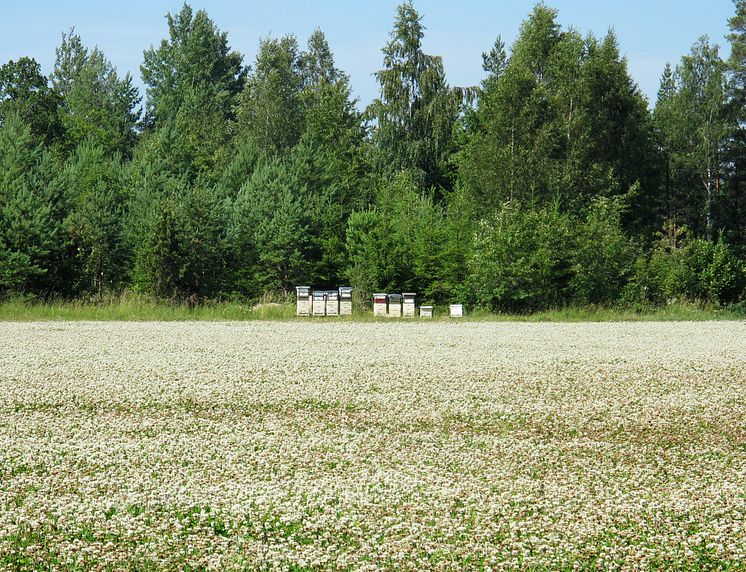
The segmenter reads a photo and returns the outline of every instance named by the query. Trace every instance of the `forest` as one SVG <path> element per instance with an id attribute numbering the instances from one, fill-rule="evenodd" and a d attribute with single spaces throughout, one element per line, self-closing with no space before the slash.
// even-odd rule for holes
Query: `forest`
<path id="1" fill-rule="evenodd" d="M 166 301 L 283 299 L 300 283 L 322 288 L 350 284 L 360 305 L 375 291 L 415 291 L 423 302 L 461 301 L 471 308 L 520 313 L 570 306 L 649 308 L 680 301 L 746 309 L 746 0 L 736 0 L 729 28 L 730 55 L 726 60 L 708 37 L 695 38 L 690 52 L 662 70 L 657 102 L 648 102 L 631 76 L 614 32 L 601 38 L 559 25 L 557 11 L 540 3 L 527 16 L 512 47 L 498 37 L 483 55 L 484 78 L 478 86 L 450 86 L 441 56 L 424 53 L 425 20 L 410 1 L 398 6 L 376 76 L 381 95 L 363 110 L 353 96 L 348 75 L 338 67 L 324 33 L 317 29 L 302 46 L 294 35 L 262 38 L 254 61 L 248 62 L 204 11 L 185 6 L 167 17 L 161 44 L 145 49 L 140 70 L 146 93 L 141 94 L 131 75 L 119 73 L 99 48 L 87 46 L 73 28 L 62 34 L 53 69 L 46 77 L 36 60 L 23 56 L 0 67 L 0 299 L 99 301 L 129 292 Z"/>

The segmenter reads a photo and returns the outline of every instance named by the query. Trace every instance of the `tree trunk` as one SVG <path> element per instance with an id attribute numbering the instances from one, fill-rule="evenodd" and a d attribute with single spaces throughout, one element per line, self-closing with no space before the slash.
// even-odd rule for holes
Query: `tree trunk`
<path id="1" fill-rule="evenodd" d="M 99 303 L 103 303 L 103 289 L 104 274 L 103 247 L 99 244 L 98 265 L 97 271 L 98 289 L 98 299 Z"/>
<path id="2" fill-rule="evenodd" d="M 670 171 L 670 160 L 667 154 L 665 159 L 666 163 L 665 193 L 666 199 L 666 218 L 670 220 L 672 216 L 672 201 L 671 194 Z"/>
<path id="3" fill-rule="evenodd" d="M 708 241 L 712 241 L 712 228 L 713 224 L 712 217 L 712 205 L 713 201 L 712 194 L 712 169 L 708 164 L 707 171 L 706 196 L 706 238 Z"/>
<path id="4" fill-rule="evenodd" d="M 509 189 L 509 198 L 512 202 L 513 198 L 514 183 L 515 175 L 515 119 L 513 119 L 511 126 L 511 167 Z"/>

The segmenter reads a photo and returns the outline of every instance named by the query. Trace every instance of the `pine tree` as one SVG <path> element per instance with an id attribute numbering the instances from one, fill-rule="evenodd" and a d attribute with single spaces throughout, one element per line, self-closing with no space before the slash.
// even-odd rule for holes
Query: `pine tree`
<path id="1" fill-rule="evenodd" d="M 62 99 L 61 118 L 66 134 L 67 148 L 72 150 L 85 141 L 102 147 L 109 156 L 118 153 L 129 156 L 136 141 L 136 129 L 140 116 L 140 97 L 129 73 L 120 79 L 116 70 L 97 47 L 90 51 L 84 46 L 79 35 L 71 29 L 67 34 L 63 33 L 61 45 L 57 48 L 54 71 L 51 76 L 52 84 Z"/>
<path id="2" fill-rule="evenodd" d="M 352 213 L 348 220 L 346 235 L 346 246 L 349 263 L 347 275 L 354 287 L 367 296 L 375 289 L 416 291 L 424 300 L 442 302 L 449 291 L 447 253 L 448 229 L 440 205 L 435 202 L 431 194 L 423 193 L 419 188 L 412 173 L 404 171 L 378 188 L 376 203 L 370 208 Z"/>
<path id="3" fill-rule="evenodd" d="M 219 192 L 222 197 L 232 200 L 236 198 L 241 188 L 251 176 L 254 170 L 261 158 L 262 154 L 254 140 L 246 137 L 241 137 L 234 141 L 233 150 L 233 157 L 222 173 L 218 185 Z"/>
<path id="4" fill-rule="evenodd" d="M 63 174 L 64 185 L 71 211 L 68 217 L 78 266 L 78 286 L 81 291 L 93 294 L 101 301 L 105 293 L 121 285 L 128 275 L 127 262 L 129 255 L 125 250 L 125 243 L 123 239 L 123 225 L 124 193 L 121 176 L 121 165 L 118 158 L 110 159 L 106 157 L 106 151 L 101 146 L 85 143 L 76 149 Z"/>
<path id="5" fill-rule="evenodd" d="M 280 159 L 274 158 L 265 162 L 254 171 L 251 178 L 241 189 L 234 206 L 232 235 L 235 241 L 237 253 L 245 252 L 250 258 L 256 258 L 252 279 L 243 278 L 246 284 L 255 284 L 259 291 L 247 293 L 253 295 L 263 292 L 289 292 L 296 284 L 307 280 L 307 263 L 308 239 L 307 216 L 302 202 L 307 190 L 299 184 L 296 174 Z"/>
<path id="6" fill-rule="evenodd" d="M 30 127 L 24 124 L 17 113 L 9 113 L 0 127 L 0 292 L 42 294 L 65 291 L 66 272 L 65 255 L 67 248 L 67 240 L 63 225 L 65 205 L 56 181 L 57 175 L 55 165 L 47 153 L 34 143 Z"/>
<path id="7" fill-rule="evenodd" d="M 301 95 L 303 108 L 304 130 L 299 142 L 290 152 L 290 159 L 300 184 L 307 189 L 306 202 L 309 218 L 311 275 L 321 284 L 332 286 L 339 283 L 343 271 L 345 230 L 347 218 L 353 209 L 366 207 L 369 201 L 368 180 L 368 168 L 365 160 L 364 135 L 360 115 L 355 108 L 347 75 L 335 67 L 333 56 L 323 33 L 317 29 L 309 39 L 307 51 L 301 54 L 301 67 L 304 83 Z"/>
<path id="8" fill-rule="evenodd" d="M 488 90 L 492 88 L 492 83 L 498 80 L 507 67 L 508 57 L 505 48 L 505 43 L 499 35 L 489 53 L 483 51 L 482 56 L 483 63 L 481 68 L 487 73 L 487 77 L 482 81 L 482 87 Z"/>
<path id="9" fill-rule="evenodd" d="M 724 175 L 726 147 L 732 132 L 732 128 L 727 111 L 725 66 L 719 56 L 718 46 L 710 44 L 707 38 L 703 37 L 693 46 L 689 55 L 684 56 L 671 77 L 664 77 L 661 91 L 662 99 L 656 112 L 656 120 L 664 145 L 664 152 L 668 158 L 670 201 L 673 205 L 673 216 L 679 225 L 686 225 L 696 234 L 709 240 L 715 240 L 716 220 Z"/>
<path id="10" fill-rule="evenodd" d="M 174 198 L 171 196 L 160 202 L 159 210 L 154 210 L 149 218 L 145 219 L 143 230 L 139 237 L 141 247 L 137 252 L 133 274 L 135 286 L 140 290 L 159 298 L 174 299 L 181 296 L 179 275 L 181 254 L 177 233 L 174 210 Z"/>
<path id="11" fill-rule="evenodd" d="M 524 23 L 508 60 L 501 52 L 499 42 L 491 56 L 486 56 L 488 76 L 479 95 L 477 111 L 468 120 L 467 140 L 459 159 L 461 181 L 476 203 L 487 209 L 498 209 L 507 202 L 519 202 L 529 209 L 558 202 L 567 211 L 580 211 L 587 208 L 595 196 L 621 194 L 637 189 L 640 211 L 655 213 L 657 186 L 655 164 L 649 160 L 654 151 L 652 132 L 646 104 L 638 88 L 629 76 L 625 60 L 620 56 L 615 36 L 610 32 L 601 42 L 590 35 L 585 38 L 572 29 L 563 31 L 557 22 L 557 12 L 539 4 Z M 628 222 L 641 232 L 651 222 L 644 218 Z M 492 72 L 493 65 L 502 71 L 496 75 Z"/>

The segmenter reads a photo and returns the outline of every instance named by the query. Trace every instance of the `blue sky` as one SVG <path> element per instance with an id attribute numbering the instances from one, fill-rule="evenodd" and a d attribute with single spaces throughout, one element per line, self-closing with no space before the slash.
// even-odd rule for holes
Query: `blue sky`
<path id="1" fill-rule="evenodd" d="M 323 1 L 279 0 L 272 1 L 196 0 L 190 3 L 195 9 L 204 7 L 220 29 L 228 31 L 232 47 L 244 54 L 246 63 L 253 61 L 260 36 L 294 33 L 302 44 L 317 26 L 326 33 L 338 65 L 350 75 L 354 92 L 363 106 L 378 94 L 373 74 L 382 64 L 381 48 L 387 40 L 398 0 Z M 0 62 L 28 55 L 40 62 L 45 73 L 50 73 L 62 31 L 74 25 L 87 46 L 98 45 L 120 72 L 130 71 L 141 86 L 139 67 L 144 49 L 159 42 L 168 33 L 164 14 L 178 11 L 183 2 L 155 0 L 131 0 L 127 2 L 86 2 L 78 0 L 28 0 L 24 2 L 4 2 L 0 24 Z M 611 26 L 616 30 L 622 52 L 627 56 L 631 73 L 653 106 L 660 76 L 666 61 L 677 62 L 699 36 L 706 34 L 727 53 L 727 20 L 733 12 L 732 0 L 547 0 L 547 4 L 559 10 L 559 22 L 602 37 Z M 476 85 L 482 78 L 481 53 L 489 49 L 498 33 L 510 45 L 515 40 L 520 24 L 534 6 L 534 1 L 416 0 L 414 5 L 423 15 L 427 29 L 424 44 L 427 53 L 442 55 L 451 85 Z"/>

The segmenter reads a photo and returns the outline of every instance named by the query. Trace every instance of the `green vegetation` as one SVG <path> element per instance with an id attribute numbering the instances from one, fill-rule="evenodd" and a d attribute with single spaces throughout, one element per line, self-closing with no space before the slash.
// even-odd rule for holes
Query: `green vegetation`
<path id="1" fill-rule="evenodd" d="M 399 5 L 377 78 L 381 96 L 361 111 L 321 29 L 302 47 L 293 35 L 263 38 L 250 67 L 204 10 L 193 11 L 189 4 L 167 18 L 166 39 L 144 51 L 141 72 L 147 90 L 143 101 L 129 74 L 121 77 L 99 48 L 89 49 L 74 30 L 62 34 L 53 69 L 47 78 L 36 61 L 26 57 L 0 66 L 0 299 L 8 300 L 2 315 L 146 317 L 157 319 L 285 317 L 286 309 L 249 309 L 264 298 L 286 300 L 298 283 L 326 288 L 349 283 L 361 309 L 374 291 L 416 291 L 421 303 L 463 302 L 469 309 L 509 314 L 540 313 L 556 308 L 624 308 L 619 315 L 655 315 L 702 304 L 723 316 L 746 301 L 746 0 L 737 0 L 730 28 L 731 57 L 724 62 L 716 45 L 701 37 L 678 64 L 664 67 L 657 101 L 652 111 L 631 76 L 613 31 L 601 38 L 559 25 L 557 11 L 539 3 L 528 16 L 509 50 L 499 36 L 483 58 L 484 78 L 480 86 L 450 86 L 441 57 L 423 52 L 424 20 L 410 1 Z M 37 302 L 31 308 L 12 302 L 18 298 Z"/>
<path id="2" fill-rule="evenodd" d="M 154 321 L 293 320 L 327 322 L 354 321 L 374 321 L 372 312 L 368 310 L 357 310 L 353 316 L 344 316 L 317 318 L 296 316 L 294 302 L 270 302 L 254 304 L 239 302 L 224 302 L 208 301 L 193 307 L 183 302 L 167 303 L 161 300 L 138 296 L 122 296 L 101 302 L 69 301 L 33 301 L 18 299 L 0 302 L 0 321 L 68 321 L 72 320 L 99 321 Z M 567 307 L 523 314 L 497 313 L 478 309 L 466 315 L 464 320 L 471 321 L 579 322 L 583 321 L 608 322 L 617 321 L 736 320 L 746 318 L 746 313 L 742 306 L 722 307 L 704 304 L 673 303 L 665 306 L 654 306 L 638 309 L 590 306 Z M 450 321 L 448 306 L 435 306 L 434 321 Z M 388 318 L 375 318 L 384 323 Z"/>
<path id="3" fill-rule="evenodd" d="M 311 319 L 282 322 L 70 322 L 0 323 L 0 411 L 5 446 L 0 461 L 0 570 L 338 570 L 340 562 L 349 570 L 743 570 L 746 531 L 743 527 L 746 397 L 746 322 L 691 322 L 536 324 L 442 321 L 358 323 Z"/>

